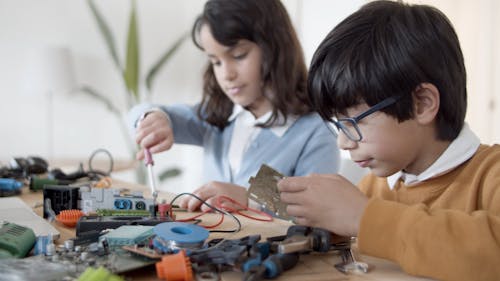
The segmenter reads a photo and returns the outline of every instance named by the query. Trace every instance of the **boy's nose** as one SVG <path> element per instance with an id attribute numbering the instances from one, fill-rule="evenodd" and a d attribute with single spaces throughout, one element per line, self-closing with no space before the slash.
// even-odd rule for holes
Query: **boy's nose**
<path id="1" fill-rule="evenodd" d="M 354 141 L 350 139 L 346 136 L 346 134 L 341 131 L 338 133 L 337 140 L 337 144 L 340 149 L 345 150 L 350 150 L 354 149 L 357 145 L 357 142 Z"/>

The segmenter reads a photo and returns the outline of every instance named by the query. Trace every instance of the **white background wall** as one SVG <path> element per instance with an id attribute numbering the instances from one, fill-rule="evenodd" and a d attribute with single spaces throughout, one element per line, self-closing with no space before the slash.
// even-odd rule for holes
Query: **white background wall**
<path id="1" fill-rule="evenodd" d="M 64 158 L 85 159 L 97 148 L 106 148 L 118 159 L 129 159 L 130 154 L 116 118 L 101 104 L 94 99 L 80 93 L 69 93 L 40 86 L 40 79 L 31 70 L 37 62 L 36 58 L 50 50 L 65 48 L 71 52 L 72 66 L 77 85 L 88 84 L 102 92 L 119 106 L 124 108 L 124 91 L 119 75 L 113 65 L 86 2 L 82 0 L 0 0 L 0 145 L 0 163 L 5 165 L 12 156 L 38 155 L 50 159 L 60 159 Z M 468 114 L 468 120 L 484 141 L 489 143 L 500 141 L 500 131 L 496 121 L 500 115 L 495 105 L 499 103 L 499 36 L 497 15 L 500 11 L 499 4 L 494 0 L 466 1 L 441 0 L 430 2 L 445 11 L 455 25 L 462 41 L 467 63 L 469 78 L 474 78 L 469 86 L 470 106 Z M 182 33 L 190 30 L 195 17 L 202 9 L 205 0 L 137 0 L 142 77 L 163 51 Z M 203 55 L 188 39 L 157 78 L 153 94 L 153 102 L 168 104 L 181 102 L 194 103 L 201 98 L 201 73 L 206 61 Z M 365 0 L 285 0 L 285 4 L 295 24 L 304 48 L 306 58 L 308 63 L 316 47 L 335 24 L 362 5 Z M 173 166 L 180 167 L 184 172 L 182 176 L 164 184 L 163 188 L 174 191 L 189 190 L 200 185 L 200 165 L 201 149 L 177 146 L 172 150 L 156 156 L 157 170 Z M 114 33 L 120 57 L 124 56 L 130 1 L 118 0 L 95 1 Z M 130 175 L 121 173 L 116 176 L 130 179 Z"/>

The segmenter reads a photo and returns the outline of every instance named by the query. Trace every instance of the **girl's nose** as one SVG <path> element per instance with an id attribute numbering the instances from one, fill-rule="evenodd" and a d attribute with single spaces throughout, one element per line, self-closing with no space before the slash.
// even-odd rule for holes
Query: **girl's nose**
<path id="1" fill-rule="evenodd" d="M 237 73 L 236 68 L 229 64 L 226 64 L 224 67 L 224 72 L 223 76 L 225 80 L 229 80 L 229 81 L 233 80 L 237 77 Z"/>

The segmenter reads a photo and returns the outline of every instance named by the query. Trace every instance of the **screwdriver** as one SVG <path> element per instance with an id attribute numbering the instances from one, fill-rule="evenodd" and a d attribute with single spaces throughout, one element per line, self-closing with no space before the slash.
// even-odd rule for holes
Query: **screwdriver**
<path id="1" fill-rule="evenodd" d="M 158 193 L 156 190 L 155 181 L 153 171 L 153 167 L 154 163 L 151 152 L 148 148 L 144 148 L 144 161 L 148 171 L 149 182 L 153 199 L 153 207 L 151 211 L 153 217 L 156 217 L 156 205 Z"/>
<path id="2" fill-rule="evenodd" d="M 253 281 L 265 279 L 273 279 L 277 277 L 283 273 L 283 272 L 296 266 L 299 260 L 299 254 L 297 253 L 281 254 L 279 253 L 268 256 L 261 264 L 254 264 L 248 268 L 244 272 L 243 281 Z"/>

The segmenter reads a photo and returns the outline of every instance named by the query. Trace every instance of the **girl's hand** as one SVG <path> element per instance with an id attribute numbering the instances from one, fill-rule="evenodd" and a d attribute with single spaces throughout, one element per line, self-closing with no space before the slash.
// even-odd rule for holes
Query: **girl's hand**
<path id="1" fill-rule="evenodd" d="M 152 111 L 141 121 L 140 121 L 136 130 L 136 143 L 140 145 L 141 149 L 136 153 L 136 158 L 141 161 L 144 157 L 143 148 L 149 148 L 151 153 L 156 153 L 168 150 L 172 147 L 174 140 L 173 132 L 167 114 L 161 111 Z"/>
<path id="2" fill-rule="evenodd" d="M 191 192 L 203 200 L 207 201 L 208 204 L 215 206 L 217 196 L 225 196 L 229 197 L 233 199 L 239 203 L 244 206 L 248 205 L 247 191 L 246 188 L 230 183 L 220 182 L 216 181 L 212 181 Z M 180 207 L 188 209 L 190 211 L 194 211 L 201 208 L 201 211 L 206 211 L 210 209 L 210 208 L 195 198 L 187 195 L 185 195 L 179 204 Z M 237 208 L 228 203 L 226 203 L 230 205 L 224 205 L 230 208 Z"/>
<path id="3" fill-rule="evenodd" d="M 368 200 L 368 199 L 358 188 L 342 176 L 336 175 L 325 175 L 313 174 L 306 177 L 288 177 L 283 179 L 278 182 L 278 188 L 281 193 L 281 200 L 288 204 L 287 209 L 288 214 L 295 217 L 295 223 L 303 225 L 325 228 L 339 235 L 346 236 L 356 236 L 358 232 L 360 221 Z"/>

